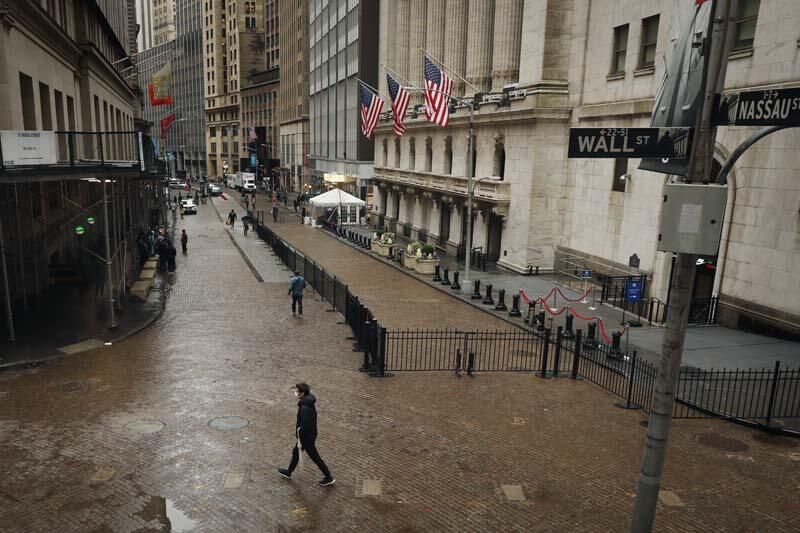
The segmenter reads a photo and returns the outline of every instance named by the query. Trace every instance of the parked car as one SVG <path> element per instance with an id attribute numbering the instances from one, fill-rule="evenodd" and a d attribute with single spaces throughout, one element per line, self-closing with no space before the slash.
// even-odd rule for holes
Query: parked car
<path id="1" fill-rule="evenodd" d="M 176 179 L 169 179 L 168 184 L 169 188 L 171 188 L 175 189 L 180 188 L 179 185 L 180 185 L 180 181 Z"/>
<path id="2" fill-rule="evenodd" d="M 197 214 L 197 207 L 193 199 L 188 198 L 181 201 L 181 205 L 183 209 L 184 214 Z"/>
<path id="3" fill-rule="evenodd" d="M 219 196 L 222 192 L 222 191 L 221 187 L 215 184 L 211 184 L 209 185 L 208 186 L 208 191 L 211 196 Z"/>

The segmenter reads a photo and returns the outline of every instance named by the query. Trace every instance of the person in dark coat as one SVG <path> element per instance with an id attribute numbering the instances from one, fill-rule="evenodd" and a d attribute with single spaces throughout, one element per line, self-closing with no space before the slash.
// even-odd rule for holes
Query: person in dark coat
<path id="1" fill-rule="evenodd" d="M 304 450 L 325 477 L 318 482 L 322 486 L 334 485 L 335 481 L 328 468 L 316 449 L 315 444 L 317 436 L 317 414 L 315 406 L 316 398 L 310 392 L 310 387 L 305 383 L 297 383 L 295 387 L 295 395 L 298 399 L 298 410 L 296 420 L 295 436 L 297 441 L 293 449 L 291 462 L 288 469 L 278 469 L 279 474 L 287 479 L 291 479 L 292 474 L 299 462 L 300 454 Z"/>
<path id="2" fill-rule="evenodd" d="M 294 271 L 294 276 L 289 281 L 289 290 L 288 294 L 292 296 L 292 312 L 294 317 L 296 312 L 299 312 L 299 317 L 303 317 L 303 299 L 304 289 L 306 286 L 306 280 L 300 275 L 299 271 Z"/>
<path id="3" fill-rule="evenodd" d="M 167 251 L 166 253 L 168 262 L 168 270 L 171 274 L 176 270 L 176 258 L 177 252 L 175 247 L 171 241 L 167 241 L 166 247 Z"/>
<path id="4" fill-rule="evenodd" d="M 187 253 L 187 249 L 188 237 L 184 228 L 182 231 L 181 237 L 182 253 L 185 254 Z"/>

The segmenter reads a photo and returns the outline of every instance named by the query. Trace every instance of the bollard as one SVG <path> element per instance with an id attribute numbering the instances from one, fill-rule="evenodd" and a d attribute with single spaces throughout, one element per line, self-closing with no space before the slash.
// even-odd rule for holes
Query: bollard
<path id="1" fill-rule="evenodd" d="M 513 317 L 521 317 L 520 307 L 519 309 L 520 303 L 520 298 L 519 294 L 514 294 L 512 297 L 512 308 L 509 312 L 509 315 Z"/>
<path id="2" fill-rule="evenodd" d="M 558 326 L 556 334 L 556 340 L 554 356 L 552 376 L 556 378 L 560 377 L 559 372 L 561 352 L 563 336 L 563 330 L 562 326 Z"/>
<path id="3" fill-rule="evenodd" d="M 372 241 L 372 239 L 370 238 L 368 238 L 366 248 L 367 248 L 371 249 Z"/>
<path id="4" fill-rule="evenodd" d="M 573 359 L 571 377 L 574 380 L 580 379 L 578 374 L 581 356 L 582 344 L 582 330 L 578 329 L 576 333 L 573 355 Z"/>
<path id="5" fill-rule="evenodd" d="M 461 350 L 457 349 L 454 372 L 456 377 L 460 377 L 462 358 Z"/>
<path id="6" fill-rule="evenodd" d="M 539 268 L 541 267 L 537 266 L 536 265 L 534 275 L 538 276 L 539 274 Z"/>
<path id="7" fill-rule="evenodd" d="M 545 379 L 548 377 L 547 372 L 548 352 L 549 350 L 550 338 L 550 329 L 545 329 L 543 342 L 542 347 L 541 369 L 540 372 L 539 377 Z"/>
<path id="8" fill-rule="evenodd" d="M 472 296 L 471 294 L 471 299 L 475 300 L 483 298 L 482 297 L 480 291 L 480 280 L 475 280 L 474 283 L 474 288 Z"/>
<path id="9" fill-rule="evenodd" d="M 536 318 L 537 328 L 538 331 L 544 331 L 545 329 L 545 311 L 543 310 L 538 313 Z"/>
<path id="10" fill-rule="evenodd" d="M 533 320 L 533 316 L 534 306 L 532 302 L 529 302 L 528 306 L 529 305 L 527 313 L 524 319 L 524 323 L 528 324 L 532 324 L 530 320 Z"/>
<path id="11" fill-rule="evenodd" d="M 493 284 L 487 284 L 486 287 L 486 295 L 484 299 L 483 300 L 483 304 L 486 305 L 494 305 L 494 301 L 492 295 Z"/>
<path id="12" fill-rule="evenodd" d="M 574 337 L 573 327 L 574 321 L 574 315 L 572 314 L 570 309 L 568 309 L 565 320 L 566 324 L 565 329 L 563 336 L 566 338 L 570 338 Z"/>
<path id="13" fill-rule="evenodd" d="M 453 282 L 451 286 L 452 291 L 453 290 L 460 290 L 461 288 L 460 284 L 459 283 L 459 272 L 454 272 L 453 277 Z"/>
<path id="14" fill-rule="evenodd" d="M 507 307 L 504 300 L 505 300 L 505 289 L 501 289 L 498 294 L 498 302 L 496 306 L 495 305 L 495 310 L 503 311 L 507 310 Z"/>
<path id="15" fill-rule="evenodd" d="M 467 373 L 470 377 L 474 377 L 475 373 L 475 355 L 473 352 L 469 352 L 468 357 Z"/>
<path id="16" fill-rule="evenodd" d="M 441 282 L 440 269 L 440 265 L 436 264 L 438 265 L 435 265 L 435 269 L 434 276 L 432 280 L 434 282 Z"/>
<path id="17" fill-rule="evenodd" d="M 618 357 L 621 357 L 621 349 L 620 351 L 621 343 L 621 332 L 618 330 L 614 330 L 612 333 L 612 344 L 610 352 L 610 355 Z"/>
<path id="18" fill-rule="evenodd" d="M 449 270 L 446 266 L 444 269 L 444 276 L 441 282 L 439 282 L 443 285 L 449 286 L 451 283 L 449 279 Z"/>
<path id="19" fill-rule="evenodd" d="M 596 347 L 596 342 L 595 338 L 596 334 L 597 324 L 596 322 L 589 322 L 586 339 L 584 342 L 584 346 L 593 349 Z"/>

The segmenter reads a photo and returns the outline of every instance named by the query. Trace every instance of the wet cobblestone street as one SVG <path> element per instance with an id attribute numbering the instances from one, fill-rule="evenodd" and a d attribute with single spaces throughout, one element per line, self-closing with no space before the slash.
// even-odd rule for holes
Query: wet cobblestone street
<path id="1" fill-rule="evenodd" d="M 213 531 L 624 531 L 629 524 L 644 437 L 641 413 L 613 408 L 615 398 L 591 384 L 563 379 L 541 380 L 529 374 L 482 374 L 472 378 L 433 373 L 399 374 L 381 381 L 357 372 L 362 355 L 353 351 L 343 319 L 309 291 L 302 320 L 289 313 L 286 270 L 252 233 L 245 239 L 237 222 L 233 241 L 210 204 L 177 223 L 189 233 L 189 255 L 178 257 L 178 268 L 161 318 L 142 332 L 118 344 L 45 364 L 0 371 L 0 531 Z M 800 444 L 716 420 L 675 420 L 656 522 L 657 531 L 800 531 Z M 494 319 L 307 227 L 286 225 L 285 237 L 350 281 L 384 325 L 455 327 L 502 327 Z M 319 450 L 338 481 L 334 487 L 320 488 L 317 468 L 306 457 L 291 481 L 280 478 L 274 469 L 288 466 L 297 405 L 290 386 L 305 380 L 319 400 Z M 223 216 L 236 204 L 231 200 L 215 199 Z"/>

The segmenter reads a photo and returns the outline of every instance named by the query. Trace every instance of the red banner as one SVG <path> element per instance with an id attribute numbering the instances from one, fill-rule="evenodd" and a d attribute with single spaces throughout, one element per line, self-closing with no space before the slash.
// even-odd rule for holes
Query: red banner
<path id="1" fill-rule="evenodd" d="M 162 138 L 166 138 L 168 130 L 175 120 L 176 116 L 174 112 L 168 115 L 162 119 L 161 119 L 160 123 L 161 129 L 161 134 Z"/>

